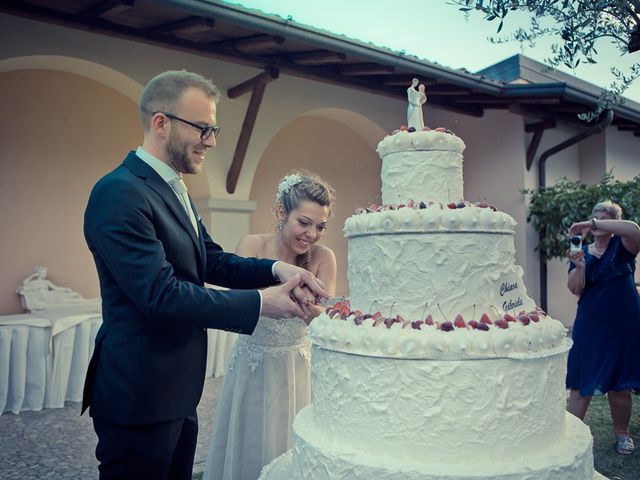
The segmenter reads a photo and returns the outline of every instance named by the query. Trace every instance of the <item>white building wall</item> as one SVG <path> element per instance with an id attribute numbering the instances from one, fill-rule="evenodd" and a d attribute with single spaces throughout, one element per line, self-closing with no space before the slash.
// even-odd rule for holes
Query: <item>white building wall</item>
<path id="1" fill-rule="evenodd" d="M 563 259 L 555 259 L 547 261 L 547 294 L 548 298 L 547 309 L 549 314 L 568 326 L 572 325 L 575 317 L 576 298 L 569 292 L 566 286 L 567 274 L 567 261 Z M 563 177 L 577 181 L 580 177 L 580 144 L 576 144 L 546 159 L 546 185 L 552 185 Z M 556 128 L 545 131 L 536 155 L 536 162 L 544 152 L 579 133 L 580 129 L 562 124 L 558 124 Z M 539 241 L 537 232 L 535 233 L 535 243 L 531 244 L 532 249 Z"/>
<path id="2" fill-rule="evenodd" d="M 578 145 L 580 158 L 579 171 L 579 178 L 584 184 L 592 185 L 601 182 L 606 171 L 606 145 L 609 133 L 594 135 L 585 139 Z"/>
<path id="3" fill-rule="evenodd" d="M 348 88 L 283 75 L 267 86 L 235 194 L 225 192 L 226 175 L 231 162 L 250 96 L 246 95 L 234 100 L 224 97 L 219 106 L 219 123 L 224 127 L 217 148 L 208 155 L 205 173 L 190 185 L 206 218 L 217 223 L 216 216 L 225 222 L 224 246 L 230 249 L 249 228 L 248 217 L 252 208 L 249 196 L 255 172 L 264 151 L 276 134 L 296 117 L 320 110 L 339 109 L 346 113 L 335 120 L 349 123 L 349 111 L 371 119 L 372 124 L 389 133 L 405 121 L 406 103 L 401 99 L 392 99 Z M 45 68 L 65 70 L 79 68 L 74 72 L 105 83 L 129 98 L 137 99 L 142 87 L 152 76 L 169 69 L 188 69 L 212 78 L 224 94 L 230 88 L 258 74 L 260 70 L 184 52 L 0 14 L 0 28 L 6 41 L 0 43 L 0 72 L 20 68 Z M 426 107 L 425 123 L 432 127 L 445 126 L 453 131 L 467 143 L 464 166 L 466 199 L 473 201 L 486 199 L 514 217 L 518 224 L 515 240 L 516 260 L 525 270 L 525 280 L 530 296 L 539 301 L 537 255 L 533 250 L 537 242 L 537 233 L 526 222 L 527 200 L 519 191 L 537 185 L 536 165 L 528 173 L 525 168 L 526 151 L 531 135 L 524 133 L 524 119 L 507 111 L 487 111 L 483 117 L 477 118 Z M 607 130 L 607 136 L 593 137 L 550 158 L 547 169 L 547 183 L 551 183 L 562 175 L 592 183 L 613 167 L 616 178 L 628 179 L 638 174 L 640 138 L 612 127 Z M 549 265 L 549 312 L 568 325 L 573 321 L 575 302 L 566 289 L 566 262 L 556 261 Z M 545 133 L 537 154 L 577 133 L 577 129 L 560 126 Z M 379 139 L 371 135 L 370 131 L 359 132 L 373 149 Z M 241 221 L 232 221 L 236 214 Z"/>
<path id="4" fill-rule="evenodd" d="M 223 128 L 217 147 L 208 153 L 204 173 L 188 181 L 193 196 L 199 199 L 199 206 L 206 209 L 208 204 L 214 210 L 202 212 L 205 219 L 220 218 L 231 230 L 224 233 L 225 248 L 233 248 L 238 239 L 248 232 L 248 211 L 243 206 L 236 212 L 246 218 L 238 222 L 228 222 L 229 210 L 224 205 L 219 213 L 215 210 L 219 204 L 208 199 L 248 201 L 255 170 L 265 149 L 276 133 L 296 117 L 319 109 L 336 108 L 361 114 L 386 131 L 391 131 L 402 123 L 406 105 L 404 101 L 378 96 L 365 92 L 285 75 L 268 84 L 255 125 L 236 190 L 232 195 L 226 191 L 226 175 L 231 163 L 250 97 L 250 93 L 236 99 L 226 98 L 226 90 L 258 74 L 261 70 L 178 51 L 2 14 L 0 14 L 0 29 L 9 41 L 0 43 L 0 72 L 20 68 L 48 68 L 66 71 L 74 67 L 74 73 L 98 80 L 103 79 L 109 86 L 137 100 L 144 84 L 155 75 L 168 69 L 185 69 L 197 72 L 213 80 L 224 95 L 218 107 L 218 120 Z M 374 149 L 379 139 L 360 131 L 363 137 Z M 342 120 L 348 122 L 348 114 Z"/>
<path id="5" fill-rule="evenodd" d="M 622 181 L 627 181 L 632 179 L 636 176 L 640 175 L 640 137 L 635 135 L 631 132 L 621 131 L 615 128 L 609 128 L 606 133 L 606 146 L 604 155 L 606 160 L 606 171 L 612 171 L 615 179 Z"/>

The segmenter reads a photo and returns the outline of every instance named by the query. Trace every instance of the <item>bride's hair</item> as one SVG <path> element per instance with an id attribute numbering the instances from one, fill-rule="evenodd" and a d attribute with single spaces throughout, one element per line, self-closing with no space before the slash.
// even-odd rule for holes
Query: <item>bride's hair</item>
<path id="1" fill-rule="evenodd" d="M 282 207 L 287 219 L 293 210 L 297 208 L 301 201 L 305 200 L 313 202 L 328 208 L 330 216 L 332 213 L 335 194 L 333 188 L 325 181 L 317 175 L 307 171 L 301 170 L 296 170 L 289 173 L 279 181 L 276 197 L 276 203 L 273 210 L 277 220 L 279 207 Z M 306 269 L 309 261 L 309 251 L 305 254 L 299 255 L 296 259 L 296 265 Z"/>

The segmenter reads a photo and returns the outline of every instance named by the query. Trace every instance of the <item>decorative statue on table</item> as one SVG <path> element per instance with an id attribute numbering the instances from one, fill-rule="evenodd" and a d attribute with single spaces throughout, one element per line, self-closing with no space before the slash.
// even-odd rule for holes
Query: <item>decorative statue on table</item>
<path id="1" fill-rule="evenodd" d="M 24 279 L 16 291 L 20 295 L 23 308 L 28 312 L 53 308 L 63 305 L 88 305 L 95 304 L 99 307 L 100 299 L 86 299 L 80 293 L 76 292 L 69 288 L 58 286 L 46 278 L 48 271 L 46 267 L 42 266 L 36 266 L 33 273 Z"/>
<path id="2" fill-rule="evenodd" d="M 417 131 L 422 131 L 424 128 L 424 124 L 422 106 L 427 100 L 424 83 L 419 85 L 419 81 L 417 78 L 413 78 L 410 86 L 407 90 L 408 101 L 407 116 L 407 125 L 409 128 L 413 128 Z"/>

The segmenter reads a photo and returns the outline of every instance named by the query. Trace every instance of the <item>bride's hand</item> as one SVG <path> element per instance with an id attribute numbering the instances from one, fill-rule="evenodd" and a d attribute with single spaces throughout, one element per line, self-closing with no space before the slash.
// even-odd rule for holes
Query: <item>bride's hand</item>
<path id="1" fill-rule="evenodd" d="M 324 284 L 309 271 L 282 261 L 277 261 L 273 270 L 280 281 L 285 282 L 294 275 L 300 275 L 300 287 L 305 287 L 311 292 L 314 298 L 319 297 L 328 298 L 329 296 L 325 290 Z M 295 289 L 294 292 L 295 297 L 300 304 L 305 303 L 306 299 L 300 295 L 300 290 Z"/>
<path id="2" fill-rule="evenodd" d="M 318 299 L 308 286 L 298 286 L 293 289 L 290 294 L 292 300 L 296 301 L 305 314 L 304 319 L 308 325 L 311 319 L 318 315 L 318 312 L 316 306 Z"/>
<path id="3" fill-rule="evenodd" d="M 309 314 L 308 307 L 315 303 L 315 297 L 309 288 L 305 286 L 297 286 L 289 293 L 292 300 L 298 303 L 305 313 L 305 314 Z"/>

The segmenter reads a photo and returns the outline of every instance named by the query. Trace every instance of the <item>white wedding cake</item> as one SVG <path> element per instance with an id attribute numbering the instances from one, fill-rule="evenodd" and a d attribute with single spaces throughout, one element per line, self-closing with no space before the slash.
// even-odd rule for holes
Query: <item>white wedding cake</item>
<path id="1" fill-rule="evenodd" d="M 505 480 L 589 480 L 600 477 L 594 472 L 590 429 L 566 411 L 565 379 L 567 355 L 571 343 L 562 324 L 538 309 L 523 285 L 523 270 L 515 263 L 513 235 L 516 223 L 510 216 L 485 203 L 463 202 L 462 154 L 464 141 L 445 129 L 414 131 L 404 128 L 383 139 L 377 147 L 382 160 L 382 206 L 372 205 L 346 220 L 344 230 L 349 240 L 348 276 L 351 299 L 338 302 L 313 321 L 309 329 L 312 343 L 312 404 L 298 414 L 293 425 L 294 449 L 264 468 L 261 478 L 268 479 Z"/>

